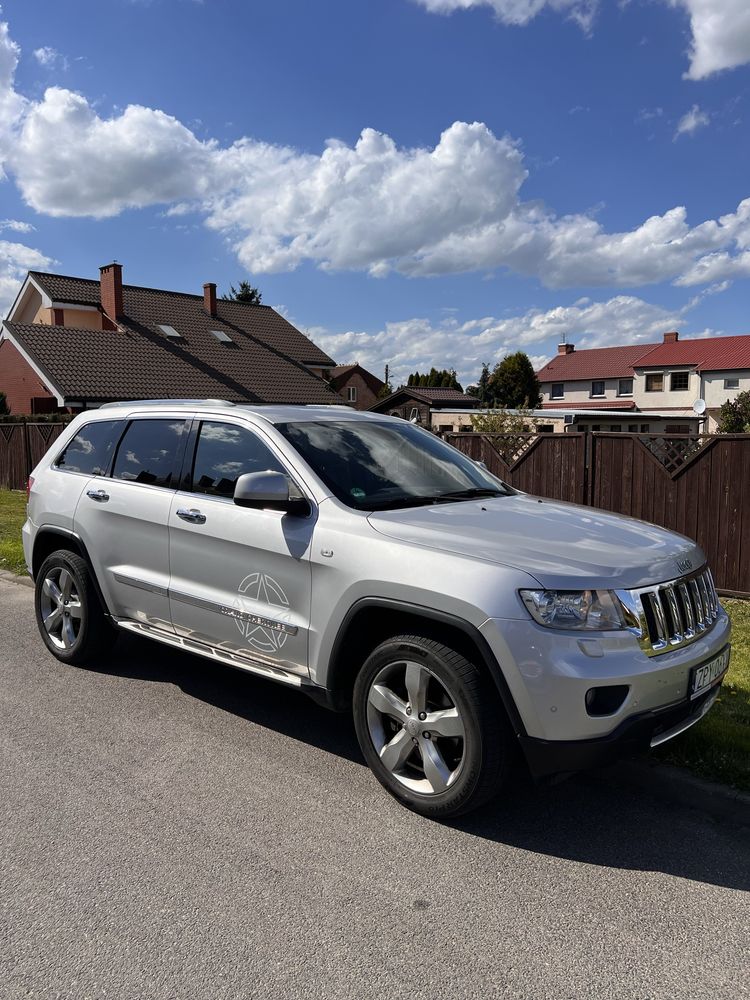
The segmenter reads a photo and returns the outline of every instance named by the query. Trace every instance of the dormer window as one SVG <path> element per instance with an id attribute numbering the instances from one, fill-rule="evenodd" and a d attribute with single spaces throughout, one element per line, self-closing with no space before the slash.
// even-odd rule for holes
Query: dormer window
<path id="1" fill-rule="evenodd" d="M 214 338 L 218 341 L 222 343 L 232 343 L 232 341 L 228 334 L 225 331 L 213 329 L 209 331 Z"/>

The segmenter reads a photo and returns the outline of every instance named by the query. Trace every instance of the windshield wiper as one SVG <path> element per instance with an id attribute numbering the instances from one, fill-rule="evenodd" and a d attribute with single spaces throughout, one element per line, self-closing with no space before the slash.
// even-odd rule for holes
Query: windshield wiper
<path id="1" fill-rule="evenodd" d="M 508 494 L 500 490 L 492 488 L 482 488 L 476 487 L 474 488 L 468 488 L 464 490 L 453 491 L 440 494 L 434 499 L 445 500 L 464 500 L 478 498 L 488 497 L 507 496 Z"/>
<path id="2" fill-rule="evenodd" d="M 478 498 L 504 496 L 509 495 L 499 490 L 491 488 L 480 488 L 476 487 L 464 490 L 417 496 L 406 496 L 368 505 L 369 509 L 374 511 L 431 505 L 454 502 Z"/>

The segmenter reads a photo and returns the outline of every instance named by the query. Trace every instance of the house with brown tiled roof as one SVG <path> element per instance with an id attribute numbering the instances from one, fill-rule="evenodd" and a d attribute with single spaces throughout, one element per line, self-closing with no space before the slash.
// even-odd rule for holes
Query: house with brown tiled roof
<path id="1" fill-rule="evenodd" d="M 217 398 L 235 402 L 260 403 L 340 404 L 341 400 L 324 379 L 336 365 L 330 357 L 277 312 L 267 306 L 217 298 L 215 284 L 206 282 L 200 295 L 123 284 L 121 264 L 114 263 L 101 268 L 99 281 L 30 270 L 0 332 L 0 384 L 13 414 L 43 413 L 96 406 L 108 401 L 149 398 Z"/>
<path id="2" fill-rule="evenodd" d="M 363 367 L 357 362 L 351 364 L 335 366 L 330 373 L 329 384 L 342 398 L 349 405 L 358 410 L 365 410 L 372 406 L 378 399 L 385 383 Z"/>
<path id="3" fill-rule="evenodd" d="M 420 423 L 427 427 L 432 425 L 432 415 L 434 411 L 446 409 L 472 409 L 479 406 L 479 400 L 454 388 L 430 387 L 416 387 L 408 386 L 397 389 L 393 394 L 377 402 L 369 408 L 374 411 L 400 417 Z"/>
<path id="4" fill-rule="evenodd" d="M 706 403 L 706 431 L 715 431 L 721 404 L 750 387 L 750 335 L 680 340 L 678 331 L 664 333 L 663 342 L 593 349 L 576 350 L 572 344 L 560 344 L 556 355 L 538 372 L 544 409 L 610 411 L 613 419 L 624 420 L 628 413 L 650 413 L 673 414 L 672 431 L 687 430 L 685 418 L 694 416 L 693 404 L 699 399 Z"/>

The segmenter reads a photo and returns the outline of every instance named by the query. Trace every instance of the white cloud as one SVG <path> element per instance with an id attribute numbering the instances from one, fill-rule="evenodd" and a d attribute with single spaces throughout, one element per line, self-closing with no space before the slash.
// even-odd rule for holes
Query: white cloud
<path id="1" fill-rule="evenodd" d="M 0 240 L 0 316 L 5 317 L 18 291 L 21 281 L 28 269 L 44 269 L 51 266 L 56 262 L 37 250 L 21 244 Z"/>
<path id="2" fill-rule="evenodd" d="M 584 30 L 589 30 L 598 6 L 598 0 L 416 0 L 431 13 L 446 14 L 475 7 L 490 7 L 502 23 L 517 26 L 524 26 L 546 9 L 566 14 L 579 23 Z"/>
<path id="3" fill-rule="evenodd" d="M 684 134 L 691 135 L 700 129 L 708 126 L 710 122 L 710 118 L 709 114 L 701 109 L 698 104 L 694 104 L 689 111 L 684 114 L 680 119 L 677 125 L 674 138 L 676 140 L 679 136 Z"/>
<path id="4" fill-rule="evenodd" d="M 0 231 L 7 229 L 17 232 L 26 234 L 35 231 L 35 227 L 29 223 L 16 220 L 7 219 L 0 221 Z"/>
<path id="5" fill-rule="evenodd" d="M 258 274 L 292 269 L 307 261 L 322 268 L 366 270 L 376 277 L 394 270 L 411 277 L 504 269 L 538 279 L 550 287 L 633 287 L 672 280 L 696 284 L 705 270 L 711 282 L 744 275 L 750 199 L 722 218 L 691 225 L 684 206 L 674 207 L 623 232 L 610 232 L 589 213 L 559 217 L 541 202 L 521 200 L 527 172 L 519 142 L 508 136 L 497 137 L 484 123 L 453 122 L 432 148 L 400 148 L 388 135 L 365 128 L 354 145 L 331 139 L 319 155 L 245 138 L 228 147 L 199 139 L 183 123 L 159 110 L 134 105 L 105 118 L 81 94 L 51 86 L 38 102 L 25 101 L 12 87 L 19 52 L 0 25 L 0 150 L 27 204 L 40 213 L 55 216 L 111 217 L 125 210 L 163 204 L 167 215 L 193 211 L 226 239 L 248 271 Z"/>
<path id="6" fill-rule="evenodd" d="M 67 70 L 69 66 L 68 59 L 54 48 L 49 46 L 44 46 L 33 50 L 33 56 L 41 66 L 47 69 L 58 69 Z"/>
<path id="7" fill-rule="evenodd" d="M 737 67 L 750 61 L 750 4 L 745 0 L 662 0 L 668 5 L 685 11 L 689 18 L 692 38 L 689 48 L 690 65 L 686 77 L 695 80 L 702 79 L 719 71 Z M 491 8 L 501 23 L 516 26 L 526 25 L 544 11 L 549 10 L 567 15 L 579 23 L 585 32 L 591 30 L 600 0 L 415 0 L 433 14 L 447 14 L 472 8 Z"/>
<path id="8" fill-rule="evenodd" d="M 4 179 L 3 163 L 8 152 L 12 145 L 14 132 L 26 106 L 24 98 L 17 94 L 13 85 L 20 52 L 19 48 L 9 35 L 7 23 L 0 22 L 0 180 Z"/>
<path id="9" fill-rule="evenodd" d="M 737 67 L 750 61 L 750 4 L 745 0 L 666 0 L 672 6 L 684 9 L 689 14 L 692 39 L 689 52 L 690 66 L 686 76 L 693 80 L 703 79 L 717 72 Z"/>
<path id="10" fill-rule="evenodd" d="M 399 384 L 414 370 L 428 370 L 433 366 L 455 368 L 464 387 L 476 380 L 483 362 L 493 365 L 509 352 L 525 350 L 539 367 L 548 360 L 563 337 L 580 348 L 658 342 L 666 330 L 678 328 L 703 296 L 698 296 L 679 309 L 667 309 L 632 296 L 619 295 L 606 301 L 579 300 L 570 305 L 545 310 L 533 309 L 519 315 L 505 318 L 486 317 L 462 322 L 452 316 L 435 323 L 423 318 L 387 323 L 384 329 L 373 333 L 351 331 L 336 333 L 320 328 L 309 331 L 311 338 L 340 363 L 358 361 L 366 368 L 381 377 L 386 363 L 390 366 L 393 384 Z"/>

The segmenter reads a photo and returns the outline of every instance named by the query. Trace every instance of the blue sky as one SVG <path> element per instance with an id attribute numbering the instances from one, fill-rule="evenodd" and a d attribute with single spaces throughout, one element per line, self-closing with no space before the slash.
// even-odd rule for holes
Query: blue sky
<path id="1" fill-rule="evenodd" d="M 653 340 L 675 327 L 685 336 L 750 332 L 745 313 L 750 264 L 749 140 L 750 80 L 750 9 L 744 0 L 303 0 L 4 0 L 1 17 L 8 27 L 0 39 L 0 155 L 5 175 L 0 187 L 0 296 L 4 312 L 27 266 L 95 277 L 99 265 L 117 258 L 128 282 L 197 292 L 208 279 L 223 289 L 245 277 L 341 363 L 357 359 L 380 375 L 387 361 L 397 380 L 416 367 L 455 366 L 466 383 L 509 350 L 524 349 L 540 363 L 563 335 L 581 347 Z"/>

